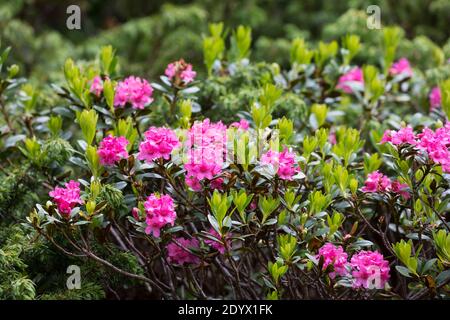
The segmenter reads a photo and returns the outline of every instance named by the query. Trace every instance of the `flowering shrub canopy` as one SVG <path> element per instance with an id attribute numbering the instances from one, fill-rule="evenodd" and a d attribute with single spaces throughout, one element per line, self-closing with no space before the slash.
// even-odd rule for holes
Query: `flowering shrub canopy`
<path id="1" fill-rule="evenodd" d="M 39 173 L 36 185 L 43 190 L 27 217 L 30 235 L 40 237 L 66 255 L 88 259 L 123 277 L 129 278 L 158 298 L 198 298 L 287 299 L 310 298 L 348 299 L 387 298 L 397 299 L 448 298 L 450 276 L 449 189 L 450 175 L 450 80 L 432 81 L 412 63 L 396 55 L 398 30 L 387 27 L 383 29 L 384 54 L 379 65 L 362 64 L 360 37 L 353 35 L 315 46 L 296 38 L 292 43 L 289 66 L 285 70 L 278 64 L 251 61 L 251 28 L 241 26 L 231 33 L 224 32 L 223 23 L 211 25 L 203 40 L 205 67 L 181 59 L 168 63 L 163 75 L 151 81 L 140 77 L 120 75 L 114 50 L 110 46 L 102 48 L 96 62 L 87 67 L 68 58 L 64 65 L 64 82 L 51 86 L 59 105 L 42 111 L 33 105 L 33 91 L 28 87 L 20 88 L 21 95 L 5 94 L 8 110 L 17 105 L 26 110 L 24 117 L 6 118 L 7 140 L 0 147 Z M 7 74 L 2 73 L 1 90 L 20 90 L 12 66 Z M 123 267 L 124 253 L 134 264 L 130 267 Z M 108 253 L 119 251 L 123 259 L 116 259 Z M 23 101 L 7 100 L 24 95 Z"/>

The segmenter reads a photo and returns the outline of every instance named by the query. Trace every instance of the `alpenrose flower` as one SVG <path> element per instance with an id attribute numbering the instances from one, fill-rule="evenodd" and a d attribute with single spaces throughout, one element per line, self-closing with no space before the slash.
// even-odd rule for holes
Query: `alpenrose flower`
<path id="1" fill-rule="evenodd" d="M 90 88 L 90 92 L 96 95 L 96 96 L 100 96 L 103 90 L 103 82 L 100 76 L 95 76 L 92 80 Z"/>
<path id="2" fill-rule="evenodd" d="M 408 191 L 407 192 L 408 185 L 400 183 L 398 180 L 392 181 L 387 177 L 378 171 L 373 171 L 375 172 L 369 173 L 364 185 L 361 189 L 362 192 L 367 193 L 388 192 L 392 192 L 401 195 L 405 200 L 409 199 L 410 195 Z"/>
<path id="3" fill-rule="evenodd" d="M 220 122 L 216 123 L 211 123 L 208 118 L 200 122 L 197 120 L 189 130 L 186 145 L 190 148 L 187 152 L 187 161 L 184 165 L 186 172 L 186 184 L 191 187 L 195 192 L 201 189 L 200 181 L 204 179 L 210 180 L 220 173 L 224 162 L 226 151 L 226 126 Z"/>
<path id="4" fill-rule="evenodd" d="M 361 191 L 369 193 L 382 192 L 387 192 L 391 190 L 392 184 L 390 179 L 381 173 L 377 170 L 369 174 L 365 183 L 364 187 L 361 188 Z"/>
<path id="5" fill-rule="evenodd" d="M 161 158 L 168 160 L 173 150 L 179 146 L 180 146 L 180 142 L 177 136 L 173 130 L 163 127 L 159 128 L 155 127 L 150 127 L 144 134 L 144 141 L 140 142 L 139 148 L 138 159 L 148 162 Z"/>
<path id="6" fill-rule="evenodd" d="M 126 148 L 129 142 L 125 137 L 119 136 L 121 137 L 116 137 L 109 135 L 102 140 L 99 145 L 99 148 L 97 152 L 100 158 L 101 165 L 112 166 L 117 162 L 124 158 L 128 158 L 128 153 Z"/>
<path id="7" fill-rule="evenodd" d="M 70 180 L 67 184 L 66 182 L 64 188 L 60 187 L 56 187 L 53 191 L 49 192 L 49 196 L 53 198 L 57 205 L 59 212 L 63 215 L 68 216 L 73 208 L 77 205 L 83 203 L 80 196 L 80 183 L 73 180 Z"/>
<path id="8" fill-rule="evenodd" d="M 432 110 L 436 108 L 440 107 L 441 103 L 441 92 L 439 87 L 434 87 L 431 91 L 429 95 L 429 97 L 430 109 Z"/>
<path id="9" fill-rule="evenodd" d="M 167 67 L 165 71 L 165 75 L 171 80 L 179 84 L 180 80 L 184 83 L 182 84 L 187 84 L 191 82 L 195 79 L 196 75 L 196 72 L 192 70 L 192 65 L 185 62 L 184 59 L 180 59 L 180 60 L 170 63 Z"/>
<path id="10" fill-rule="evenodd" d="M 173 239 L 175 240 L 167 245 L 168 257 L 168 261 L 171 263 L 180 265 L 189 264 L 198 264 L 200 261 L 200 259 L 189 251 L 191 249 L 195 249 L 199 248 L 199 242 L 196 238 L 188 239 L 183 238 L 179 237 Z"/>
<path id="11" fill-rule="evenodd" d="M 261 156 L 261 164 L 268 164 L 273 165 L 276 170 L 277 170 L 277 174 L 281 179 L 286 180 L 292 180 L 294 175 L 300 170 L 296 163 L 295 159 L 295 155 L 293 152 L 289 152 L 286 148 L 281 152 L 270 150 Z"/>
<path id="12" fill-rule="evenodd" d="M 445 126 L 437 129 L 434 131 L 428 128 L 423 129 L 422 133 L 418 134 L 418 141 L 417 147 L 427 152 L 430 159 L 436 163 L 441 165 L 444 172 L 450 172 L 450 154 L 449 150 L 450 142 L 450 122 L 447 122 Z"/>
<path id="13" fill-rule="evenodd" d="M 397 145 L 407 144 L 416 145 L 416 137 L 414 134 L 412 127 L 408 126 L 397 131 L 393 130 L 386 130 L 382 138 L 381 143 L 391 142 L 392 144 Z"/>
<path id="14" fill-rule="evenodd" d="M 145 230 L 146 234 L 153 234 L 153 236 L 158 237 L 160 236 L 160 231 L 165 225 L 169 224 L 173 226 L 176 218 L 175 206 L 173 200 L 169 195 L 165 195 L 151 194 L 144 203 L 144 206 L 146 214 L 146 222 L 147 226 Z"/>
<path id="15" fill-rule="evenodd" d="M 394 181 L 393 181 L 391 186 L 393 192 L 398 194 L 400 195 L 406 200 L 410 198 L 410 193 L 406 190 L 408 189 L 408 185 L 403 183 L 401 183 L 397 180 L 396 180 Z"/>
<path id="16" fill-rule="evenodd" d="M 316 259 L 320 259 L 320 257 L 323 257 L 323 270 L 325 270 L 330 264 L 334 266 L 334 271 L 329 274 L 330 278 L 335 278 L 336 274 L 341 275 L 339 276 L 344 276 L 348 273 L 347 268 L 348 264 L 347 257 L 348 259 L 347 253 L 343 250 L 342 246 L 336 246 L 331 243 L 327 243 L 321 247 L 317 256 L 316 255 Z"/>
<path id="17" fill-rule="evenodd" d="M 392 144 L 397 145 L 410 144 L 427 153 L 429 158 L 434 162 L 441 165 L 444 172 L 450 172 L 450 153 L 449 149 L 450 143 L 450 123 L 446 123 L 444 127 L 439 128 L 434 131 L 428 128 L 424 128 L 421 133 L 414 135 L 413 129 L 409 126 L 408 126 L 397 131 L 386 130 L 381 141 L 381 143 L 391 142 Z"/>
<path id="18" fill-rule="evenodd" d="M 239 129 L 245 131 L 249 129 L 249 122 L 247 120 L 243 119 L 242 119 L 238 122 L 234 122 L 228 127 L 233 128 Z"/>
<path id="19" fill-rule="evenodd" d="M 352 268 L 353 286 L 354 288 L 358 288 L 362 287 L 368 289 L 383 289 L 390 276 L 389 273 L 390 270 L 388 261 L 384 260 L 384 256 L 377 251 L 367 251 L 363 250 L 352 256 L 350 263 Z"/>
<path id="20" fill-rule="evenodd" d="M 212 122 L 207 118 L 202 121 L 195 121 L 191 128 L 189 129 L 188 133 L 187 146 L 197 148 L 222 148 L 215 151 L 219 152 L 226 153 L 226 133 L 227 127 L 220 121 L 216 123 Z"/>
<path id="21" fill-rule="evenodd" d="M 140 219 L 140 212 L 138 208 L 136 207 L 134 207 L 131 212 L 132 212 L 132 215 L 135 220 L 139 221 Z"/>
<path id="22" fill-rule="evenodd" d="M 129 76 L 129 77 L 118 83 L 115 89 L 114 106 L 117 108 L 122 108 L 127 104 L 125 103 L 130 103 L 134 109 L 142 109 L 153 101 L 152 95 L 153 93 L 153 89 L 149 83 L 144 79 L 137 77 L 133 76 Z"/>
<path id="23" fill-rule="evenodd" d="M 218 239 L 219 240 L 206 239 L 204 240 L 206 244 L 207 244 L 214 249 L 218 251 L 222 254 L 224 254 L 227 246 L 229 248 L 231 248 L 231 243 L 230 234 L 226 234 L 225 237 L 226 246 L 225 247 L 225 244 L 221 241 L 221 237 L 219 233 L 214 229 L 210 227 L 209 234 L 214 237 Z"/>
<path id="24" fill-rule="evenodd" d="M 195 148 L 197 149 L 190 150 L 188 154 L 188 161 L 184 165 L 184 167 L 187 172 L 187 176 L 194 177 L 200 181 L 204 179 L 213 179 L 213 177 L 221 172 L 222 165 L 223 159 L 218 159 L 217 154 L 214 149 L 210 148 Z"/>
<path id="25" fill-rule="evenodd" d="M 397 75 L 401 75 L 399 74 L 405 75 L 409 77 L 411 77 L 413 74 L 409 61 L 405 58 L 400 58 L 397 62 L 393 63 L 393 64 L 389 70 L 389 73 L 394 76 Z"/>
<path id="26" fill-rule="evenodd" d="M 351 88 L 350 84 L 355 83 L 357 83 L 363 86 L 364 84 L 363 72 L 362 72 L 361 68 L 357 67 L 355 67 L 339 78 L 337 87 L 335 88 L 343 90 L 346 93 L 352 93 L 353 91 L 352 86 Z"/>

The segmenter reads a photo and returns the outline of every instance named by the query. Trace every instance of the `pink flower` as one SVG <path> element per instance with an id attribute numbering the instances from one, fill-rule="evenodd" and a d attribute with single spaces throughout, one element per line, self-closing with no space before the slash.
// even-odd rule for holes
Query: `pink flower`
<path id="1" fill-rule="evenodd" d="M 336 134 L 335 132 L 330 132 L 328 140 L 332 145 L 333 143 L 333 145 L 337 143 Z"/>
<path id="2" fill-rule="evenodd" d="M 289 152 L 286 148 L 282 152 L 278 152 L 271 150 L 261 156 L 261 163 L 273 165 L 277 171 L 279 177 L 284 180 L 292 180 L 292 178 L 300 169 L 296 164 L 295 157 L 295 153 Z"/>
<path id="3" fill-rule="evenodd" d="M 439 128 L 434 131 L 428 128 L 424 128 L 421 133 L 417 135 L 419 141 L 417 145 L 420 149 L 425 151 L 428 153 L 428 157 L 436 163 L 441 165 L 444 172 L 450 172 L 450 153 L 448 149 L 450 145 L 450 123 L 446 123 L 444 127 Z"/>
<path id="4" fill-rule="evenodd" d="M 140 212 L 138 208 L 134 207 L 132 210 L 132 216 L 133 216 L 135 220 L 139 221 L 140 219 Z"/>
<path id="5" fill-rule="evenodd" d="M 186 176 L 185 178 L 185 182 L 192 190 L 197 191 L 195 192 L 201 191 L 202 187 L 199 180 L 194 176 Z"/>
<path id="6" fill-rule="evenodd" d="M 222 161 L 217 159 L 217 155 L 213 149 L 207 148 L 203 149 L 199 149 L 191 150 L 188 155 L 188 161 L 184 164 L 184 168 L 186 169 L 188 177 L 194 177 L 200 181 L 204 179 L 208 179 L 211 180 L 215 176 L 221 172 L 222 165 Z"/>
<path id="7" fill-rule="evenodd" d="M 441 104 L 441 93 L 440 88 L 436 86 L 431 91 L 429 95 L 430 109 L 432 110 L 440 106 Z"/>
<path id="8" fill-rule="evenodd" d="M 335 278 L 336 274 L 341 276 L 345 276 L 348 272 L 347 271 L 347 264 L 348 266 L 347 257 L 347 253 L 343 250 L 342 246 L 336 246 L 331 243 L 327 243 L 321 247 L 317 256 L 315 257 L 319 260 L 321 256 L 324 259 L 323 268 L 324 271 L 330 264 L 334 266 L 334 271 L 330 273 L 330 278 Z"/>
<path id="9" fill-rule="evenodd" d="M 195 255 L 190 252 L 191 249 L 199 249 L 199 242 L 196 238 L 188 239 L 179 237 L 174 239 L 174 242 L 172 242 L 167 245 L 168 255 L 168 262 L 181 265 L 186 264 L 200 264 L 200 259 Z"/>
<path id="10" fill-rule="evenodd" d="M 100 143 L 99 148 L 97 152 L 100 158 L 101 164 L 109 166 L 113 165 L 117 162 L 124 158 L 128 158 L 128 153 L 126 148 L 129 143 L 127 139 L 121 136 L 119 137 L 113 137 L 111 134 L 103 139 Z"/>
<path id="11" fill-rule="evenodd" d="M 393 64 L 389 70 L 389 73 L 394 76 L 396 75 L 403 74 L 409 77 L 411 77 L 413 73 L 409 63 L 408 59 L 404 58 L 401 58 L 401 59 L 394 63 Z"/>
<path id="12" fill-rule="evenodd" d="M 400 129 L 398 132 L 394 131 L 386 130 L 380 143 L 390 142 L 395 145 L 399 145 L 407 143 L 413 145 L 427 153 L 429 158 L 434 162 L 441 165 L 444 172 L 450 172 L 450 153 L 449 149 L 450 143 L 450 123 L 448 123 L 443 127 L 439 128 L 434 131 L 428 128 L 424 128 L 421 133 L 414 135 L 412 128 L 410 126 Z M 403 196 L 407 193 L 402 192 Z"/>
<path id="13" fill-rule="evenodd" d="M 155 127 L 151 127 L 144 133 L 145 139 L 140 143 L 139 147 L 138 160 L 144 160 L 150 162 L 156 159 L 162 158 L 168 160 L 173 150 L 180 145 L 179 139 L 173 130 L 164 127 L 160 128 Z"/>
<path id="14" fill-rule="evenodd" d="M 156 237 L 160 237 L 160 229 L 169 224 L 173 226 L 176 218 L 176 213 L 174 207 L 173 199 L 168 195 L 161 195 L 151 194 L 144 203 L 144 206 L 146 214 L 146 222 L 147 226 L 145 232 L 148 234 L 152 233 Z"/>
<path id="15" fill-rule="evenodd" d="M 196 72 L 192 70 L 192 65 L 187 63 L 182 59 L 169 64 L 165 70 L 165 74 L 169 79 L 173 81 L 177 84 L 181 84 L 180 81 L 185 85 L 193 81 L 196 76 Z"/>
<path id="16" fill-rule="evenodd" d="M 409 187 L 407 186 L 409 185 L 400 183 L 398 180 L 396 180 L 392 182 L 392 191 L 400 195 L 406 200 L 410 198 L 410 194 L 406 189 Z"/>
<path id="17" fill-rule="evenodd" d="M 208 233 L 215 238 L 217 238 L 217 240 L 207 239 L 205 239 L 205 243 L 209 245 L 209 246 L 223 254 L 225 253 L 226 247 L 224 243 L 223 243 L 220 235 L 215 229 L 211 228 Z M 227 234 L 225 236 L 225 240 L 228 248 L 231 248 L 231 241 L 230 236 L 231 235 Z"/>
<path id="18" fill-rule="evenodd" d="M 247 120 L 243 119 L 242 119 L 238 122 L 234 122 L 230 125 L 230 129 L 232 127 L 238 128 L 236 129 L 240 129 L 244 131 L 245 131 L 249 129 L 249 122 Z"/>
<path id="19" fill-rule="evenodd" d="M 351 259 L 352 275 L 354 279 L 353 287 L 357 288 L 361 287 L 371 289 L 375 288 L 380 289 L 384 288 L 385 284 L 389 279 L 389 264 L 378 251 L 365 251 L 363 250 L 356 254 Z"/>
<path id="20" fill-rule="evenodd" d="M 338 85 L 335 88 L 340 89 L 347 93 L 352 93 L 353 91 L 352 87 L 350 87 L 350 84 L 355 83 L 353 84 L 358 84 L 362 86 L 364 85 L 363 73 L 361 69 L 362 68 L 356 67 L 349 71 L 345 74 L 340 77 L 338 81 Z"/>
<path id="21" fill-rule="evenodd" d="M 385 131 L 383 136 L 381 142 L 382 143 L 390 142 L 395 145 L 407 144 L 416 145 L 416 137 L 414 134 L 413 129 L 409 126 L 407 126 L 397 131 L 393 130 L 387 130 Z"/>
<path id="22" fill-rule="evenodd" d="M 175 63 L 169 63 L 165 71 L 165 75 L 170 79 L 171 79 L 176 75 L 177 69 Z"/>
<path id="23" fill-rule="evenodd" d="M 96 96 L 100 96 L 100 95 L 103 90 L 103 82 L 100 76 L 95 76 L 92 81 L 91 84 L 90 88 L 90 92 L 96 95 Z"/>
<path id="24" fill-rule="evenodd" d="M 194 190 L 199 188 L 198 182 L 204 179 L 210 180 L 220 173 L 223 165 L 226 153 L 226 126 L 221 123 L 210 123 L 209 119 L 206 119 L 202 122 L 195 122 L 188 133 L 187 146 L 190 148 L 187 152 L 188 159 L 184 166 L 187 178 L 186 181 Z"/>
<path id="25" fill-rule="evenodd" d="M 59 212 L 64 215 L 68 216 L 73 208 L 78 204 L 82 204 L 83 202 L 80 197 L 80 183 L 73 180 L 71 180 L 67 183 L 65 183 L 65 188 L 57 187 L 49 193 L 49 196 L 53 198 L 57 205 Z"/>
<path id="26" fill-rule="evenodd" d="M 126 103 L 130 103 L 134 109 L 142 109 L 153 101 L 152 95 L 153 93 L 153 89 L 149 83 L 144 79 L 138 77 L 130 76 L 117 84 L 115 91 L 114 106 L 118 108 L 123 108 Z"/>
<path id="27" fill-rule="evenodd" d="M 226 149 L 223 148 L 226 146 L 226 133 L 227 127 L 220 121 L 216 123 L 212 122 L 207 118 L 202 121 L 195 121 L 191 128 L 189 129 L 188 133 L 188 137 L 187 144 L 189 147 L 200 148 L 221 148 L 217 149 L 217 153 L 225 153 Z"/>
<path id="28" fill-rule="evenodd" d="M 390 179 L 378 171 L 375 171 L 369 174 L 368 175 L 367 179 L 365 182 L 365 186 L 361 188 L 362 193 L 363 192 L 369 193 L 382 192 L 386 192 L 391 190 L 391 183 Z"/>
<path id="29" fill-rule="evenodd" d="M 216 178 L 212 180 L 211 179 L 210 186 L 212 190 L 218 189 L 216 190 L 221 190 L 223 189 L 223 185 L 224 181 L 223 178 Z"/>
<path id="30" fill-rule="evenodd" d="M 193 81 L 196 75 L 196 72 L 192 70 L 192 65 L 190 64 L 188 64 L 185 69 L 181 72 L 180 77 L 184 82 L 186 84 L 187 84 Z"/>

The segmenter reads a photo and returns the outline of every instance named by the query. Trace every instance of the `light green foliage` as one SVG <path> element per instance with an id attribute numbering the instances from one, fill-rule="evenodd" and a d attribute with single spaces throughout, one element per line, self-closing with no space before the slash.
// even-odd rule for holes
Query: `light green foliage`
<path id="1" fill-rule="evenodd" d="M 311 61 L 314 55 L 314 51 L 308 49 L 304 40 L 305 39 L 297 38 L 292 41 L 290 55 L 290 60 L 291 64 L 292 64 L 296 63 L 300 65 L 305 64 L 309 64 Z"/>
<path id="2" fill-rule="evenodd" d="M 391 66 L 395 58 L 397 48 L 401 38 L 402 32 L 400 28 L 394 27 L 387 27 L 383 29 L 384 49 L 384 69 L 386 74 L 387 71 Z"/>
<path id="3" fill-rule="evenodd" d="M 361 46 L 360 37 L 356 35 L 346 35 L 342 40 L 342 50 L 346 50 L 343 52 L 344 58 L 344 64 L 349 64 L 351 61 L 358 53 L 361 49 Z"/>
<path id="4" fill-rule="evenodd" d="M 90 109 L 92 110 L 83 110 L 82 112 L 78 113 L 77 114 L 77 119 L 80 126 L 81 127 L 84 138 L 88 145 L 92 145 L 93 142 L 96 134 L 98 115 L 95 111 L 96 110 Z"/>
<path id="5" fill-rule="evenodd" d="M 393 248 L 397 256 L 402 263 L 406 265 L 409 271 L 414 274 L 417 274 L 417 267 L 418 263 L 417 256 L 411 256 L 412 252 L 413 245 L 411 240 L 410 239 L 407 243 L 403 240 L 399 241 L 401 242 L 395 244 Z"/>
<path id="6" fill-rule="evenodd" d="M 440 230 L 432 235 L 435 243 L 436 251 L 439 258 L 442 262 L 448 266 L 450 263 L 450 234 L 449 234 L 444 230 Z"/>
<path id="7" fill-rule="evenodd" d="M 330 205 L 331 201 L 331 197 L 332 196 L 323 194 L 321 190 L 316 190 L 308 195 L 309 205 L 308 204 L 309 210 L 309 214 L 312 215 L 317 214 L 322 212 Z"/>
<path id="8" fill-rule="evenodd" d="M 233 200 L 233 196 L 229 196 L 226 194 L 222 195 L 216 190 L 215 190 L 212 197 L 208 200 L 213 216 L 208 217 L 214 229 L 221 235 L 225 233 L 224 227 L 229 229 L 231 226 L 231 220 L 230 216 L 231 212 L 228 212 L 230 207 Z"/>
<path id="9" fill-rule="evenodd" d="M 251 28 L 246 26 L 240 25 L 233 33 L 231 40 L 231 44 L 230 55 L 232 61 L 238 61 L 249 57 L 252 38 L 251 33 Z"/>
<path id="10" fill-rule="evenodd" d="M 261 221 L 262 224 L 264 224 L 272 213 L 276 210 L 279 205 L 280 201 L 280 199 L 279 198 L 275 198 L 271 196 L 263 196 L 261 197 L 260 197 L 258 202 L 258 206 L 261 211 L 263 215 Z"/>

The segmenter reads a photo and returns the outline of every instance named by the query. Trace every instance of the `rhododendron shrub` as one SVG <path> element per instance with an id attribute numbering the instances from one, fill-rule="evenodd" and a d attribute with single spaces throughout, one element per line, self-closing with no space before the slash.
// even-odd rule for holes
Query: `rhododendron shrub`
<path id="1" fill-rule="evenodd" d="M 50 108 L 39 118 L 37 110 L 19 126 L 9 119 L 8 130 L 21 135 L 8 141 L 11 158 L 26 162 L 40 174 L 38 186 L 43 189 L 27 219 L 30 234 L 43 239 L 63 254 L 88 260 L 129 279 L 148 296 L 161 299 L 195 298 L 202 299 L 440 299 L 449 297 L 450 236 L 449 232 L 450 112 L 450 82 L 425 78 L 425 72 L 390 49 L 395 33 L 389 28 L 383 28 L 386 53 L 379 65 L 355 63 L 361 46 L 359 37 L 352 35 L 313 47 L 301 39 L 294 39 L 288 69 L 272 63 L 252 62 L 250 54 L 251 32 L 240 32 L 241 36 L 229 41 L 218 23 L 210 28 L 215 33 L 204 37 L 204 67 L 184 60 L 168 61 L 164 74 L 155 79 L 120 74 L 113 48 L 106 47 L 88 70 L 69 59 L 64 65 L 65 81 L 52 86 L 61 107 Z M 128 268 L 108 254 L 112 249 L 131 254 L 138 267 Z"/>

